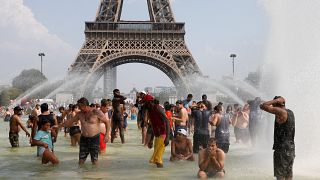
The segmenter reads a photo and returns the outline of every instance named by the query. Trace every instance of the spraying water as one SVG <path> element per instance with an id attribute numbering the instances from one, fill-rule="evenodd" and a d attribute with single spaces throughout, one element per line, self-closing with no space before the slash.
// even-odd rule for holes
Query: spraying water
<path id="1" fill-rule="evenodd" d="M 269 94 L 269 100 L 275 95 L 280 95 L 286 98 L 287 102 L 287 108 L 292 109 L 295 114 L 296 120 L 296 158 L 294 166 L 294 173 L 314 177 L 320 177 L 320 168 L 319 164 L 320 158 L 319 151 L 320 153 L 319 127 L 320 128 L 317 111 L 320 107 L 319 102 L 320 96 L 317 91 L 320 90 L 320 75 L 319 71 L 320 65 L 320 10 L 320 1 L 316 0 L 276 0 L 268 1 L 264 1 L 268 13 L 270 17 L 270 35 L 268 45 L 266 52 L 264 72 L 265 89 Z"/>
<path id="2" fill-rule="evenodd" d="M 52 98 L 58 93 L 62 91 L 69 91 L 73 90 L 80 85 L 84 78 L 84 77 L 79 75 L 77 76 L 70 76 L 65 79 L 68 79 L 64 81 L 59 87 L 54 90 L 49 94 L 45 97 L 45 99 Z"/>
<path id="3" fill-rule="evenodd" d="M 17 105 L 22 103 L 20 102 L 24 99 L 36 94 L 37 93 L 38 93 L 52 84 L 53 83 L 49 81 L 45 81 L 47 82 L 40 83 L 34 86 L 34 87 L 20 95 L 20 96 L 16 98 L 16 102 L 12 105 L 11 104 L 11 108 L 12 108 Z"/>
<path id="4" fill-rule="evenodd" d="M 215 80 L 202 77 L 198 76 L 196 77 L 192 77 L 193 81 L 192 86 L 198 86 L 192 88 L 196 89 L 201 86 L 202 90 L 205 89 L 209 90 L 212 89 L 217 90 L 227 95 L 232 99 L 239 104 L 244 105 L 245 103 L 244 101 L 229 88 L 225 86 L 221 83 L 220 83 Z"/>

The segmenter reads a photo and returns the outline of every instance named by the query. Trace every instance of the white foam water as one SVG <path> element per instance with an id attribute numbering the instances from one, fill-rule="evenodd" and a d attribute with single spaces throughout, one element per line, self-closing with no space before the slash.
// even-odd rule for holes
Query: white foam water
<path id="1" fill-rule="evenodd" d="M 320 1 L 316 0 L 264 0 L 267 12 L 269 16 L 270 22 L 269 38 L 265 56 L 264 79 L 264 90 L 269 93 L 269 99 L 278 94 L 286 98 L 286 107 L 290 109 L 295 113 L 296 121 L 296 159 L 294 165 L 294 173 L 309 177 L 315 177 L 320 178 L 320 168 L 319 164 L 320 158 L 320 145 L 318 111 L 320 108 L 319 98 L 320 82 L 320 33 Z"/>

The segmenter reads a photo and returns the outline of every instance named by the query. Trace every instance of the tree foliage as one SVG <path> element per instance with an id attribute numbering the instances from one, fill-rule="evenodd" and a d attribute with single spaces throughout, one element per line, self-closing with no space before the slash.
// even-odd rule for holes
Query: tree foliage
<path id="1" fill-rule="evenodd" d="M 13 79 L 12 83 L 12 87 L 19 89 L 20 89 L 24 92 L 27 90 L 40 83 L 47 80 L 47 79 L 39 70 L 35 69 L 30 69 L 28 70 L 23 70 L 18 76 Z"/>
<path id="2" fill-rule="evenodd" d="M 16 88 L 10 87 L 11 88 L 7 88 L 2 91 L 1 90 L 0 97 L 0 105 L 5 106 L 9 105 L 10 104 L 10 100 L 13 100 L 17 98 L 22 92 L 22 90 Z"/>

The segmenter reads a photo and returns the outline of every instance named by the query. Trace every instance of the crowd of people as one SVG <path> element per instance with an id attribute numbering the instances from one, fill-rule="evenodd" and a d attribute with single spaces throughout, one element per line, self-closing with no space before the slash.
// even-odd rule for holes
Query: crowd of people
<path id="1" fill-rule="evenodd" d="M 92 164 L 97 164 L 99 153 L 105 153 L 108 142 L 114 143 L 115 138 L 120 137 L 121 143 L 125 144 L 125 133 L 127 125 L 128 111 L 132 120 L 136 120 L 138 128 L 141 132 L 141 144 L 154 150 L 149 162 L 160 168 L 164 166 L 163 157 L 166 146 L 171 144 L 171 152 L 170 161 L 184 160 L 189 161 L 195 161 L 195 154 L 198 154 L 198 178 L 217 177 L 225 177 L 225 161 L 230 145 L 230 126 L 234 126 L 235 142 L 250 146 L 255 146 L 258 140 L 259 126 L 261 119 L 261 109 L 275 115 L 274 152 L 274 176 L 278 179 L 292 179 L 292 167 L 295 155 L 294 150 L 294 117 L 293 112 L 285 108 L 285 99 L 277 95 L 273 100 L 264 102 L 258 97 L 242 106 L 238 104 L 228 105 L 224 110 L 224 105 L 221 101 L 215 105 L 208 100 L 206 95 L 202 95 L 201 102 L 193 101 L 193 95 L 189 93 L 186 99 L 176 101 L 175 105 L 168 102 L 162 104 L 150 94 L 144 91 L 138 92 L 136 102 L 127 110 L 125 99 L 121 94 L 119 89 L 114 89 L 113 94 L 113 99 L 103 99 L 97 104 L 92 104 L 84 97 L 79 99 L 76 104 L 70 104 L 68 108 L 59 107 L 60 116 L 51 113 L 47 103 L 36 105 L 29 116 L 28 125 L 31 130 L 30 134 L 21 121 L 20 117 L 23 109 L 19 106 L 14 108 L 14 113 L 10 118 L 10 128 L 9 137 L 12 147 L 19 147 L 19 129 L 25 130 L 26 136 L 30 136 L 30 142 L 31 146 L 38 146 L 36 155 L 42 157 L 42 163 L 46 164 L 50 162 L 55 165 L 60 162 L 54 153 L 54 145 L 60 132 L 70 135 L 71 139 L 70 146 L 79 146 L 79 165 L 84 164 L 88 155 L 90 154 Z"/>

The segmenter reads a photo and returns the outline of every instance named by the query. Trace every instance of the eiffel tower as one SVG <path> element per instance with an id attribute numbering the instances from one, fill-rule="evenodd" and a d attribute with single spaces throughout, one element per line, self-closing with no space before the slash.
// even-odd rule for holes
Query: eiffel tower
<path id="1" fill-rule="evenodd" d="M 188 76 L 196 74 L 201 76 L 202 74 L 192 55 L 188 49 L 184 39 L 185 35 L 185 24 L 177 22 L 175 20 L 169 0 L 147 0 L 149 13 L 150 17 L 150 21 L 120 21 L 123 0 L 101 0 L 101 2 L 94 22 L 85 22 L 85 42 L 80 50 L 76 59 L 69 69 L 69 74 L 80 74 L 85 77 L 80 86 L 79 96 L 91 97 L 93 89 L 100 78 L 104 75 L 104 90 L 105 96 L 108 96 L 116 86 L 116 67 L 123 64 L 130 63 L 142 63 L 147 64 L 159 69 L 169 77 L 175 86 L 179 94 L 182 96 L 191 91 L 188 82 Z"/>

